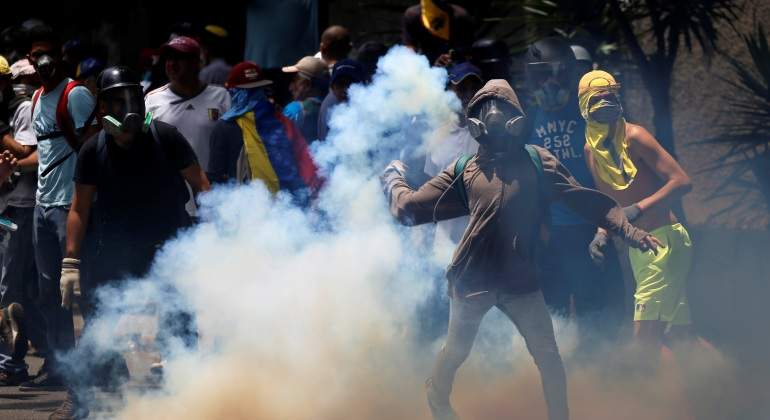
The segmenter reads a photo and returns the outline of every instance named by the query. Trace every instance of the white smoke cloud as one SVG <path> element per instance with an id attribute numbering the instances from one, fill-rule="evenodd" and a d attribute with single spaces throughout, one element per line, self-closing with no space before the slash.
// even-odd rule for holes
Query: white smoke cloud
<path id="1" fill-rule="evenodd" d="M 369 86 L 352 86 L 349 104 L 340 105 L 332 114 L 330 138 L 313 151 L 328 181 L 313 212 L 294 207 L 287 197 L 272 198 L 262 184 L 218 188 L 202 197 L 201 210 L 204 222 L 165 245 L 147 279 L 134 279 L 101 291 L 102 310 L 86 331 L 80 345 L 92 345 L 101 353 L 126 350 L 125 332 L 115 327 L 125 315 L 190 306 L 195 314 L 202 341 L 196 352 L 178 348 L 166 362 L 163 387 L 154 393 L 128 391 L 116 411 L 104 416 L 126 419 L 428 419 L 422 390 L 439 343 L 422 343 L 416 338 L 416 310 L 433 291 L 440 268 L 431 263 L 431 250 L 414 246 L 404 228 L 395 225 L 387 209 L 377 177 L 387 162 L 406 150 L 414 151 L 436 143 L 436 135 L 460 106 L 456 96 L 445 91 L 446 71 L 430 67 L 426 59 L 402 47 L 394 47 L 379 63 L 377 75 Z M 456 392 L 460 413 L 475 413 L 478 418 L 499 418 L 504 414 L 527 412 L 527 419 L 543 418 L 543 406 L 539 380 L 521 340 L 505 318 L 498 314 L 488 317 L 467 368 L 459 376 Z M 559 342 L 567 349 L 574 345 L 574 327 L 560 323 Z M 172 285 L 179 293 L 170 293 L 165 285 Z"/>

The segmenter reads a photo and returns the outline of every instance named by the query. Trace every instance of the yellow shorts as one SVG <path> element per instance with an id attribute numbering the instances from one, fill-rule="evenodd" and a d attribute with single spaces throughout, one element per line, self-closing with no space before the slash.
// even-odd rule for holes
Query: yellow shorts
<path id="1" fill-rule="evenodd" d="M 650 232 L 664 244 L 655 256 L 652 251 L 642 252 L 636 249 L 629 249 L 629 257 L 636 284 L 634 321 L 651 320 L 657 320 L 666 322 L 670 325 L 686 325 L 691 323 L 690 312 L 686 292 L 686 284 L 691 265 L 692 255 L 692 245 L 688 232 L 680 223 L 661 227 Z"/>

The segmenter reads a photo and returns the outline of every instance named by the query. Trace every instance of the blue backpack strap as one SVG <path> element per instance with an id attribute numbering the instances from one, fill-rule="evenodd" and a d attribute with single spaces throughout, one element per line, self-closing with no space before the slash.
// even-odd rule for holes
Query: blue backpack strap
<path id="1" fill-rule="evenodd" d="M 466 166 L 469 161 L 474 155 L 461 155 L 455 163 L 453 174 L 453 183 L 459 180 L 460 181 L 456 184 L 457 192 L 466 209 L 468 208 L 468 200 L 467 193 L 463 179 L 463 174 Z"/>

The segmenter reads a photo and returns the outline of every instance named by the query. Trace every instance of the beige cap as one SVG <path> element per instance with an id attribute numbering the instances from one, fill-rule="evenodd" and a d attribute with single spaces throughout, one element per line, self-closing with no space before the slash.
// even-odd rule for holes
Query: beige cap
<path id="1" fill-rule="evenodd" d="M 283 67 L 281 71 L 288 73 L 299 73 L 307 77 L 319 79 L 325 77 L 328 71 L 326 64 L 320 59 L 310 56 L 306 56 L 299 60 L 295 65 L 291 66 Z"/>

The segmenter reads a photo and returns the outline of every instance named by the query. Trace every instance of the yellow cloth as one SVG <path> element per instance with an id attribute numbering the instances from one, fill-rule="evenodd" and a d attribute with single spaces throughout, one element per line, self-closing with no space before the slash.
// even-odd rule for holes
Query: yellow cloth
<path id="1" fill-rule="evenodd" d="M 263 181 L 271 193 L 276 193 L 279 189 L 280 184 L 277 176 L 271 164 L 265 147 L 256 129 L 255 117 L 253 112 L 248 112 L 235 119 L 243 134 L 244 150 L 247 157 L 252 179 L 259 179 Z"/>
<path id="2" fill-rule="evenodd" d="M 614 126 L 614 130 L 612 133 L 610 125 L 597 122 L 591 118 L 591 113 L 604 105 L 601 101 L 593 104 L 589 110 L 589 103 L 592 96 L 599 92 L 608 90 L 617 91 L 619 87 L 613 76 L 606 72 L 597 70 L 588 73 L 582 77 L 579 83 L 579 105 L 581 113 L 586 122 L 586 141 L 592 152 L 596 171 L 600 179 L 616 190 L 624 190 L 631 184 L 636 174 L 637 170 L 628 153 L 628 146 L 625 140 L 625 119 L 620 117 Z"/>
<path id="3" fill-rule="evenodd" d="M 8 62 L 6 58 L 1 55 L 0 56 L 0 75 L 7 75 L 11 73 L 10 67 Z"/>
<path id="4" fill-rule="evenodd" d="M 687 277 L 690 271 L 692 259 L 692 244 L 688 232 L 680 223 L 656 228 L 650 233 L 662 242 L 665 246 L 658 248 L 657 256 L 651 251 L 643 252 L 637 249 L 629 249 L 629 257 L 636 284 L 634 320 L 657 320 L 666 322 L 670 325 L 685 325 L 690 324 L 690 312 L 686 292 Z"/>
<path id="5" fill-rule="evenodd" d="M 450 23 L 449 14 L 430 0 L 421 0 L 421 19 L 424 27 L 433 35 L 445 40 L 450 40 Z"/>
<path id="6" fill-rule="evenodd" d="M 206 25 L 204 28 L 206 31 L 221 38 L 225 38 L 228 37 L 228 33 L 223 27 L 216 25 Z"/>

